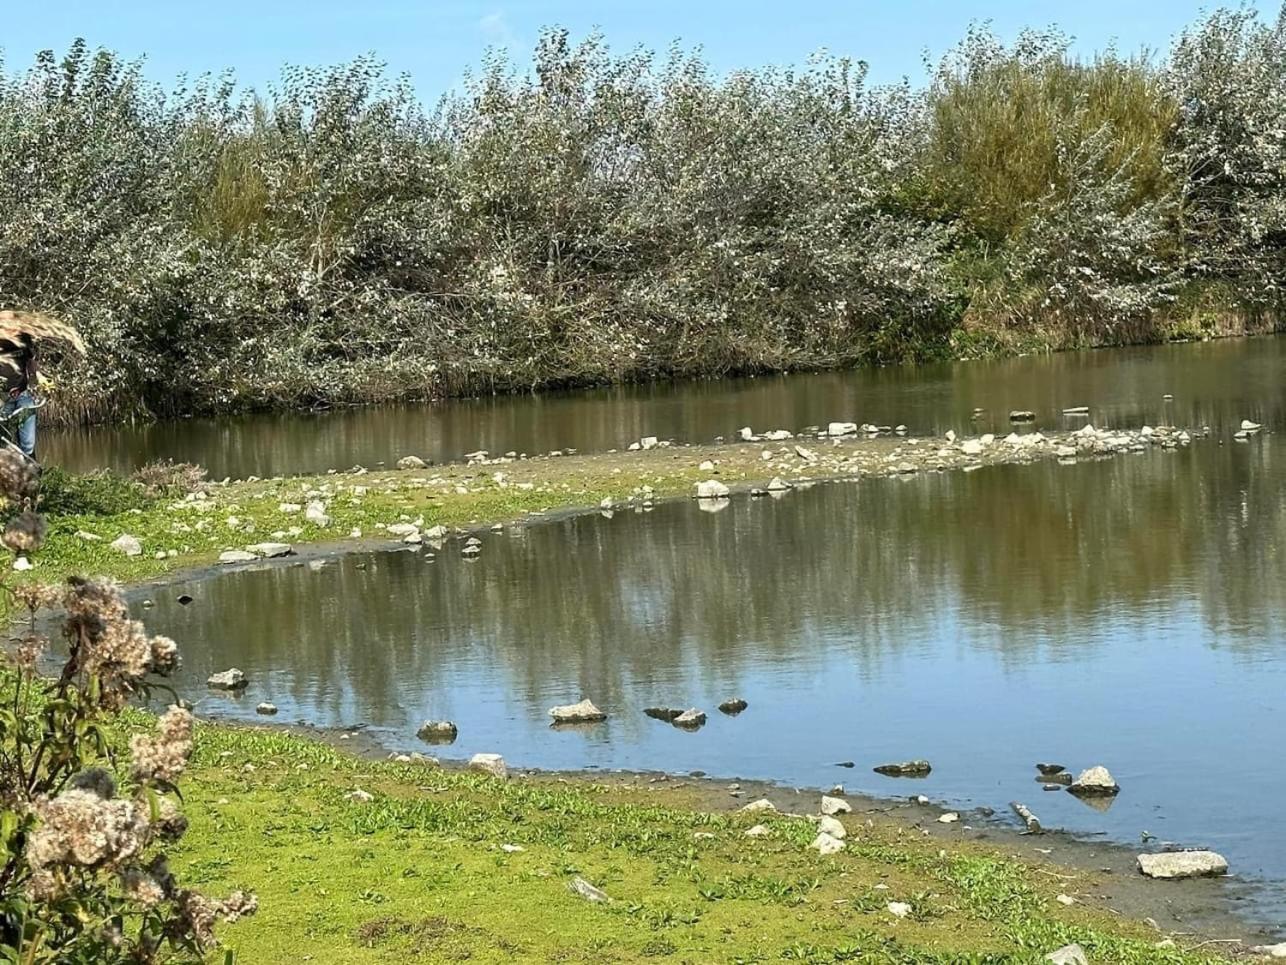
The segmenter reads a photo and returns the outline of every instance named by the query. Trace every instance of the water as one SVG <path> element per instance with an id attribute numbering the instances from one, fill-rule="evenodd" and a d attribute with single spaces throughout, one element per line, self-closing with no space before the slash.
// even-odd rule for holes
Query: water
<path id="1" fill-rule="evenodd" d="M 455 543 L 429 561 L 416 552 L 393 551 L 237 572 L 141 591 L 155 600 L 148 627 L 174 636 L 184 647 L 183 691 L 202 695 L 207 674 L 236 665 L 248 673 L 252 685 L 243 697 L 203 696 L 203 712 L 251 720 L 261 699 L 277 703 L 281 719 L 330 727 L 366 724 L 391 748 L 412 749 L 422 720 L 449 717 L 461 728 L 448 757 L 498 750 L 516 767 L 689 770 L 891 795 L 922 793 L 952 806 L 1006 808 L 1010 800 L 1025 800 L 1046 825 L 1136 843 L 1141 833 L 1226 854 L 1238 875 L 1266 882 L 1260 899 L 1273 914 L 1286 907 L 1286 843 L 1279 832 L 1286 771 L 1278 765 L 1286 706 L 1286 513 L 1283 436 L 1264 435 L 1247 445 L 1199 439 L 1189 451 L 1151 452 L 1065 467 L 1049 464 L 823 485 L 776 500 L 738 500 L 714 515 L 684 501 L 643 514 L 589 515 L 488 535 L 479 561 L 463 561 Z M 1124 789 L 1105 813 L 1034 783 L 1034 762 L 1054 760 L 1075 769 L 1105 763 Z M 552 731 L 546 709 L 585 695 L 612 715 L 604 725 Z M 697 733 L 683 732 L 641 714 L 653 704 L 705 708 L 712 719 Z M 913 782 L 876 776 L 873 765 L 917 757 L 933 762 L 932 776 Z M 716 704 L 738 694 L 751 706 L 735 720 L 718 714 Z M 186 608 L 174 601 L 184 591 L 197 599 Z"/>
<path id="2" fill-rule="evenodd" d="M 201 463 L 214 478 L 306 473 L 393 461 L 408 453 L 444 462 L 479 449 L 536 453 L 572 447 L 586 452 L 622 448 L 646 435 L 704 444 L 744 426 L 793 429 L 838 420 L 909 426 L 912 432 L 939 434 L 947 429 L 1008 430 L 1007 413 L 1014 408 L 1035 410 L 1043 426 L 1066 426 L 1062 408 L 1089 404 L 1096 424 L 1138 425 L 1144 422 L 1198 426 L 1211 422 L 1234 402 L 1247 407 L 1235 417 L 1280 423 L 1286 408 L 1279 385 L 1286 362 L 1286 336 L 1074 353 L 1013 359 L 769 378 L 645 386 L 453 402 L 449 404 L 352 409 L 313 415 L 286 414 L 49 432 L 42 434 L 42 457 L 78 470 L 104 466 L 127 470 L 160 458 Z M 973 421 L 975 407 L 988 411 Z"/>

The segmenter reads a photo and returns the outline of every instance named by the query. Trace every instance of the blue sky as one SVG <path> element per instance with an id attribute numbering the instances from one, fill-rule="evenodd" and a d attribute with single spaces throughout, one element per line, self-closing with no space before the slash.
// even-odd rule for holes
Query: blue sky
<path id="1" fill-rule="evenodd" d="M 132 57 L 146 56 L 148 75 L 168 85 L 179 73 L 198 74 L 232 67 L 241 82 L 259 87 L 275 79 L 282 64 L 327 65 L 373 51 L 396 72 L 409 72 L 422 95 L 431 100 L 457 82 L 467 67 L 477 64 L 488 46 L 506 46 L 525 57 L 543 25 L 562 24 L 579 36 L 600 26 L 615 49 L 624 50 L 640 44 L 663 49 L 675 40 L 703 48 L 715 69 L 802 62 L 819 48 L 869 61 L 876 81 L 921 78 L 923 51 L 941 52 L 960 38 L 971 21 L 990 21 L 1001 36 L 1011 37 L 1025 26 L 1043 27 L 1055 22 L 1076 38 L 1078 50 L 1089 52 L 1115 41 L 1122 50 L 1164 49 L 1173 33 L 1214 4 L 1183 0 L 1089 0 L 1054 2 L 925 0 L 792 0 L 786 3 L 755 0 L 569 0 L 481 2 L 462 0 L 220 0 L 201 4 L 165 0 L 0 0 L 0 42 L 8 69 L 25 68 L 39 49 L 64 50 L 77 35 Z M 1278 9 L 1278 0 L 1256 0 L 1250 4 L 1271 15 Z"/>

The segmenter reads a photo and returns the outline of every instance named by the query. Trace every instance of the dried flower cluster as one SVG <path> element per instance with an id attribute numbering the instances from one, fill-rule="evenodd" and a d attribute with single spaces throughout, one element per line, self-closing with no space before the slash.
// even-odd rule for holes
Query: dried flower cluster
<path id="1" fill-rule="evenodd" d="M 255 913 L 255 896 L 238 892 L 221 902 L 182 887 L 168 868 L 163 847 L 183 836 L 189 826 L 175 793 L 193 752 L 194 724 L 191 711 L 175 704 L 158 717 L 154 731 L 131 736 L 129 768 L 119 769 L 112 758 L 109 732 L 130 700 L 152 696 L 156 680 L 178 667 L 178 645 L 166 636 L 149 636 L 141 623 L 132 619 L 120 590 L 108 580 L 73 579 L 63 588 L 31 583 L 3 589 L 29 613 L 31 628 L 11 652 L 13 669 L 0 674 L 0 687 L 17 712 L 0 719 L 0 827 L 16 829 L 0 842 L 0 959 L 47 963 L 77 961 L 146 963 L 199 958 L 215 941 L 215 924 Z M 29 471 L 0 451 L 0 496 L 17 511 L 5 526 L 1 543 L 14 554 L 36 552 L 46 531 Z M 50 641 L 37 630 L 37 611 L 62 605 L 67 654 L 60 673 L 51 678 L 40 674 Z"/>

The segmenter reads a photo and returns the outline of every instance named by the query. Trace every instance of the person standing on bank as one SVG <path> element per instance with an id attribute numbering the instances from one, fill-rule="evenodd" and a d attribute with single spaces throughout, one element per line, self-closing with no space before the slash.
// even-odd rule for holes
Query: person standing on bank
<path id="1" fill-rule="evenodd" d="M 4 389 L 4 401 L 0 408 L 0 419 L 8 419 L 26 408 L 30 410 L 26 415 L 18 417 L 16 433 L 18 447 L 28 458 L 35 459 L 36 443 L 36 415 L 37 403 L 33 393 L 40 383 L 37 362 L 35 340 L 29 332 L 0 332 L 0 383 Z"/>

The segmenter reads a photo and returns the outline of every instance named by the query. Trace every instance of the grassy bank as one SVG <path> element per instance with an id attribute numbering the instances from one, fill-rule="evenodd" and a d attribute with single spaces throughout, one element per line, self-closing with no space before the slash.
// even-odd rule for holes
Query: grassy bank
<path id="1" fill-rule="evenodd" d="M 1034 962 L 1065 943 L 1080 942 L 1095 963 L 1192 963 L 1215 961 L 1202 952 L 1185 953 L 1147 926 L 1130 924 L 1089 903 L 1059 904 L 1057 894 L 1090 895 L 1104 889 L 1097 877 L 1034 867 L 983 846 L 929 839 L 915 829 L 863 815 L 841 816 L 848 833 L 846 851 L 826 858 L 807 848 L 817 830 L 806 818 L 735 812 L 745 802 L 725 796 L 716 807 L 700 790 L 621 780 L 596 783 L 536 777 L 493 778 L 425 764 L 365 761 L 310 740 L 276 731 L 200 727 L 196 763 L 184 786 L 192 827 L 174 864 L 185 880 L 216 891 L 251 885 L 262 899 L 259 915 L 224 931 L 225 942 L 247 962 L 557 961 L 564 962 L 796 962 L 971 963 Z M 611 901 L 596 904 L 568 890 L 578 876 L 604 891 Z M 889 912 L 890 901 L 910 905 L 904 919 Z M 802 795 L 798 807 L 815 813 L 820 801 Z M 769 829 L 763 838 L 745 834 L 760 823 Z M 372 795 L 369 801 L 347 799 L 357 789 Z"/>

